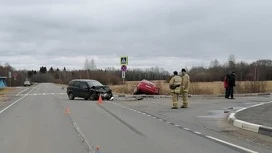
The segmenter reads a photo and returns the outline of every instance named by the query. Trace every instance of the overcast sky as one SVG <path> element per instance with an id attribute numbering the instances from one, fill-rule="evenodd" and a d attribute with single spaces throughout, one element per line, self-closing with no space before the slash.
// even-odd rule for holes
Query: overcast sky
<path id="1" fill-rule="evenodd" d="M 1 64 L 8 62 L 17 69 L 37 69 L 42 66 L 63 68 L 64 66 L 68 69 L 82 69 L 86 57 L 95 59 L 98 68 L 113 67 L 120 68 L 120 56 L 129 56 L 129 63 L 128 68 L 144 68 L 154 66 L 162 67 L 169 71 L 178 70 L 182 68 L 202 65 L 207 66 L 214 59 L 218 59 L 221 63 L 226 62 L 230 54 L 234 54 L 237 60 L 251 61 L 259 59 L 272 59 L 272 0 L 266 0 L 50 0 L 0 0 L 0 60 Z"/>

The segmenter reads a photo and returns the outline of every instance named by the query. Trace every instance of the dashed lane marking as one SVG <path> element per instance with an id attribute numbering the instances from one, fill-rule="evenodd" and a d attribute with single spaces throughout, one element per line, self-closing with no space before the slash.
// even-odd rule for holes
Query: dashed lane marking
<path id="1" fill-rule="evenodd" d="M 158 119 L 156 120 L 162 121 L 168 124 L 170 124 L 180 129 L 186 130 L 187 131 L 193 134 L 195 134 L 202 137 L 209 139 L 213 141 L 221 144 L 235 149 L 245 151 L 243 152 L 254 153 L 258 153 L 258 152 L 245 148 L 241 146 L 236 145 L 229 142 L 209 136 L 203 134 L 197 131 L 194 131 L 188 128 L 180 126 L 180 125 L 173 123 L 158 117 L 152 115 L 145 112 L 134 109 L 128 108 L 123 106 L 123 105 L 111 102 L 111 104 L 113 104 L 122 108 L 124 108 L 131 111 L 136 112 L 143 115 L 150 117 L 154 118 L 152 119 Z"/>
<path id="2" fill-rule="evenodd" d="M 26 96 L 24 95 L 29 96 L 40 96 L 53 95 L 63 95 L 67 93 L 37 93 L 35 94 L 18 94 L 15 96 Z"/>

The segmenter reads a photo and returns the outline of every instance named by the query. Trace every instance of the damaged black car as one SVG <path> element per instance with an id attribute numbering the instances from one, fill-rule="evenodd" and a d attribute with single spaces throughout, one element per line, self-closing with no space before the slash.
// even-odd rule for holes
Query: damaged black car
<path id="1" fill-rule="evenodd" d="M 98 100 L 100 95 L 102 99 L 109 100 L 113 100 L 114 97 L 113 96 L 112 91 L 109 86 L 101 84 L 99 81 L 95 80 L 76 79 L 71 81 L 70 81 L 68 86 L 67 89 L 67 94 L 70 100 L 74 100 L 75 98 L 76 97 L 83 98 L 86 100 Z"/>

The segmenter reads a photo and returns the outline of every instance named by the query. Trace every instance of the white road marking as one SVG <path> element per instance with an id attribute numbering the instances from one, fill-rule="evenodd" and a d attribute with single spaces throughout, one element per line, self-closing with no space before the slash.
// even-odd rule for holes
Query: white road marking
<path id="1" fill-rule="evenodd" d="M 149 117 L 151 117 L 151 115 L 146 115 Z"/>
<path id="2" fill-rule="evenodd" d="M 259 153 L 257 152 L 246 148 L 230 143 L 223 140 L 218 139 L 210 136 L 206 136 L 207 138 L 220 142 L 225 144 L 239 149 L 250 153 Z"/>
<path id="3" fill-rule="evenodd" d="M 33 94 L 35 96 L 38 94 Z"/>
<path id="4" fill-rule="evenodd" d="M 42 93 L 42 95 L 46 95 L 46 93 Z"/>
<path id="5" fill-rule="evenodd" d="M 154 119 L 156 119 L 156 117 L 151 117 Z"/>
<path id="6" fill-rule="evenodd" d="M 81 131 L 79 127 L 80 126 L 76 126 L 78 125 L 74 122 L 73 122 L 72 118 L 71 121 L 74 127 L 81 138 L 82 142 L 84 142 L 88 148 L 88 152 L 91 153 L 93 153 L 97 152 L 93 150 L 93 146 L 90 145 L 90 144 L 83 133 Z"/>
<path id="7" fill-rule="evenodd" d="M 30 88 L 27 88 L 23 90 L 16 94 L 16 96 L 18 96 L 22 93 L 29 89 Z"/>
<path id="8" fill-rule="evenodd" d="M 19 99 L 15 101 L 11 104 L 2 110 L 0 111 L 0 115 L 2 113 L 9 108 L 24 98 L 36 88 L 35 86 L 34 88 L 32 88 L 29 92 Z"/>
<path id="9" fill-rule="evenodd" d="M 204 135 L 205 137 L 213 140 L 216 141 L 220 142 L 225 144 L 239 149 L 250 153 L 260 153 L 243 147 L 241 146 L 236 145 L 225 141 L 223 140 L 218 139 L 210 136 L 206 136 Z M 199 135 L 203 135 L 202 133 L 195 131 L 192 132 Z M 191 131 L 191 130 L 187 128 L 182 128 L 187 131 Z M 181 126 L 176 124 L 173 126 L 179 127 Z M 134 111 L 139 113 L 140 111 L 135 110 L 131 109 Z M 166 122 L 166 123 L 171 124 L 171 122 L 167 121 Z M 140 113 L 146 115 L 146 113 L 142 112 Z M 163 121 L 163 119 L 159 119 L 157 120 Z M 148 115 L 146 116 L 150 116 L 152 115 Z"/>
<path id="10" fill-rule="evenodd" d="M 195 131 L 193 132 L 196 134 L 201 135 L 202 133 Z"/>

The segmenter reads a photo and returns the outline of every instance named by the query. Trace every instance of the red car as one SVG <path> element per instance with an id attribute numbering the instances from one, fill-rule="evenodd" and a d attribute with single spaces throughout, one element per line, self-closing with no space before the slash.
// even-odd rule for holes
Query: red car
<path id="1" fill-rule="evenodd" d="M 154 95 L 159 94 L 159 88 L 152 82 L 147 80 L 143 80 L 139 82 L 136 86 L 134 90 L 134 94 L 145 94 Z"/>

